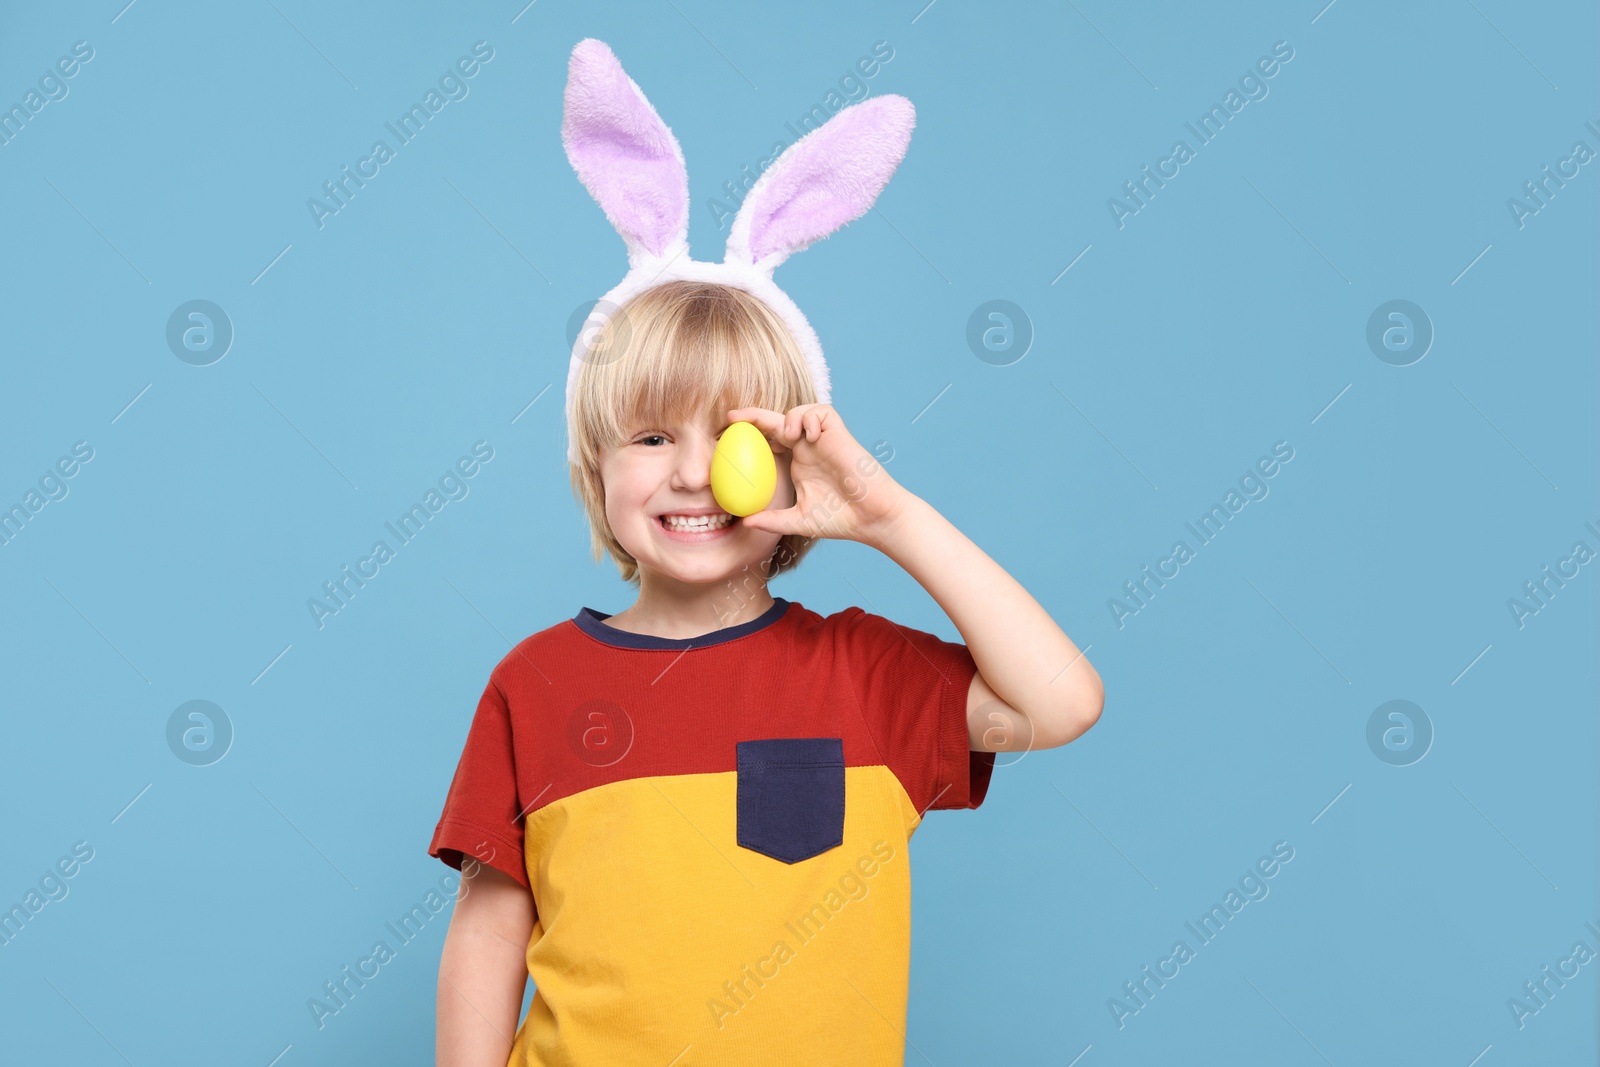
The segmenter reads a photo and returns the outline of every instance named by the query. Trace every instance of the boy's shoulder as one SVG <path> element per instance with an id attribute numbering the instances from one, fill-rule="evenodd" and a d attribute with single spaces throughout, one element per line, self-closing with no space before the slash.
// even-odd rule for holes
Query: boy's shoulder
<path id="1" fill-rule="evenodd" d="M 835 655 L 866 665 L 875 665 L 883 658 L 896 658 L 902 654 L 919 655 L 931 644 L 951 651 L 963 644 L 960 635 L 948 640 L 935 632 L 923 630 L 854 605 L 844 607 L 826 614 L 805 607 L 793 601 L 788 616 L 787 637 L 797 644 L 826 649 Z"/>
<path id="2" fill-rule="evenodd" d="M 496 665 L 491 673 L 491 678 L 498 681 L 509 671 L 520 667 L 525 669 L 530 662 L 537 663 L 540 656 L 547 657 L 553 654 L 570 655 L 574 648 L 574 638 L 582 636 L 582 632 L 576 625 L 571 617 L 566 617 L 540 630 L 528 635 L 513 645 Z"/>
<path id="3" fill-rule="evenodd" d="M 825 615 L 797 606 L 802 613 L 797 620 L 802 626 L 818 634 L 840 639 L 863 641 L 894 639 L 900 634 L 921 635 L 925 632 L 879 614 L 851 605 Z M 926 636 L 937 636 L 930 633 Z"/>

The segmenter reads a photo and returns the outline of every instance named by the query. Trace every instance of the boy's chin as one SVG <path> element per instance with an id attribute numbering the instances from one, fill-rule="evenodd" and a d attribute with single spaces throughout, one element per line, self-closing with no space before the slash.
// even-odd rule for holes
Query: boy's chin
<path id="1" fill-rule="evenodd" d="M 688 584 L 711 584 L 724 583 L 761 570 L 764 561 L 772 554 L 768 551 L 746 560 L 736 555 L 724 553 L 716 559 L 707 558 L 699 561 L 669 560 L 657 560 L 650 563 L 641 563 L 641 567 L 651 571 L 660 577 Z"/>

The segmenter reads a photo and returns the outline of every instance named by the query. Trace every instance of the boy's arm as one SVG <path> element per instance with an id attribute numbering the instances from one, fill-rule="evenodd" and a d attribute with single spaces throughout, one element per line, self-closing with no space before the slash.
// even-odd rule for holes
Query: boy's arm
<path id="1" fill-rule="evenodd" d="M 962 635 L 978 669 L 968 690 L 967 708 L 969 738 L 973 750 L 996 751 L 1056 747 L 1072 741 L 1096 722 L 1103 704 L 1103 687 L 1098 673 L 1037 601 L 1012 577 L 931 506 L 898 484 L 850 435 L 832 404 L 818 403 L 797 406 L 785 414 L 754 406 L 729 410 L 729 420 L 750 420 L 768 437 L 794 488 L 794 505 L 757 512 L 740 520 L 751 529 L 855 540 L 879 549 L 909 572 L 941 606 Z"/>
<path id="2" fill-rule="evenodd" d="M 864 532 L 863 541 L 885 553 L 917 580 L 939 604 L 960 632 L 978 668 L 968 692 L 967 709 L 971 748 L 982 751 L 1052 748 L 1071 742 L 1096 722 L 1103 706 L 1104 688 L 1097 671 L 1037 601 L 1013 577 L 925 501 L 885 477 L 881 468 L 868 478 L 869 491 L 889 491 L 898 501 L 881 525 Z"/>
<path id="3" fill-rule="evenodd" d="M 440 1067 L 504 1067 L 509 1058 L 517 1027 L 527 978 L 525 954 L 534 923 L 533 895 L 504 872 L 469 859 L 475 870 L 462 880 L 441 956 L 437 999 L 436 1064 Z"/>

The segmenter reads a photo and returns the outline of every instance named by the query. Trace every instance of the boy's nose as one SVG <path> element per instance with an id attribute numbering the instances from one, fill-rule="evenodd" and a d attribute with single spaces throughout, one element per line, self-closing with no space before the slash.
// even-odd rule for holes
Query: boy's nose
<path id="1" fill-rule="evenodd" d="M 711 462 L 714 455 L 716 442 L 702 433 L 694 433 L 681 444 L 674 470 L 674 482 L 677 487 L 692 491 L 697 491 L 709 487 Z"/>

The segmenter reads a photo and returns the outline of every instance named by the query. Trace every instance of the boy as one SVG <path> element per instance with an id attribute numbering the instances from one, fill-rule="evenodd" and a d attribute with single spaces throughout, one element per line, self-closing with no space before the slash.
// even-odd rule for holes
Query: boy
<path id="1" fill-rule="evenodd" d="M 522 641 L 495 666 L 478 707 L 429 852 L 465 874 L 440 963 L 437 1063 L 459 1067 L 513 1064 L 902 1064 L 911 937 L 909 839 L 928 809 L 978 808 L 988 788 L 995 752 L 1057 747 L 1095 723 L 1104 700 L 1100 678 L 1069 638 L 1015 580 L 925 502 L 896 483 L 849 434 L 833 407 L 818 403 L 802 356 L 780 317 L 750 293 L 721 284 L 676 280 L 641 292 L 605 323 L 575 384 L 573 485 L 588 515 L 597 560 L 606 551 L 640 592 L 629 608 L 612 616 L 589 609 Z M 952 644 L 853 607 L 825 617 L 767 592 L 768 579 L 795 566 L 819 537 L 854 540 L 880 549 L 926 587 L 967 641 Z M 774 446 L 778 491 L 769 509 L 738 519 L 716 505 L 708 478 L 717 436 L 734 421 L 753 422 Z M 537 990 L 520 1030 L 516 1022 L 527 977 Z"/>

